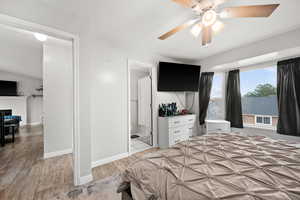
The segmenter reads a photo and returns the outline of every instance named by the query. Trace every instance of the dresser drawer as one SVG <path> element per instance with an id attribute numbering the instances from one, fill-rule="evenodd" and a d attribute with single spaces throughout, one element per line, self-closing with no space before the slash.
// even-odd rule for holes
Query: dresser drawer
<path id="1" fill-rule="evenodd" d="M 174 127 L 169 129 L 169 134 L 172 135 L 183 135 L 187 134 L 187 130 L 186 126 L 181 126 L 179 127 Z"/>
<path id="2" fill-rule="evenodd" d="M 173 127 L 185 125 L 190 124 L 194 124 L 196 119 L 194 115 L 186 115 L 188 116 L 176 117 L 175 117 L 169 120 L 169 127 Z"/>
<path id="3" fill-rule="evenodd" d="M 185 123 L 188 124 L 194 124 L 196 120 L 195 116 L 187 116 L 185 119 Z"/>
<path id="4" fill-rule="evenodd" d="M 189 125 L 191 126 L 187 126 L 187 134 L 189 138 L 193 137 L 194 133 L 194 125 Z"/>
<path id="5" fill-rule="evenodd" d="M 174 118 L 169 120 L 169 127 L 173 127 L 185 125 L 186 124 L 186 120 L 183 118 L 176 117 Z"/>

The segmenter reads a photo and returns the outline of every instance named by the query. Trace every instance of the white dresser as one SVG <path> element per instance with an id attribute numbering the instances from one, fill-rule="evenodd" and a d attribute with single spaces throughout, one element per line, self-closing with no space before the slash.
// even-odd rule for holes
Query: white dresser
<path id="1" fill-rule="evenodd" d="M 229 121 L 221 120 L 205 120 L 206 130 L 206 134 L 213 133 L 230 133 L 231 131 L 231 123 Z"/>
<path id="2" fill-rule="evenodd" d="M 160 148 L 167 148 L 173 145 L 182 141 L 188 140 L 188 138 L 193 136 L 196 132 L 195 127 L 196 119 L 196 115 L 192 114 L 188 114 L 190 115 L 185 115 L 170 117 L 159 117 L 158 120 L 158 143 Z"/>

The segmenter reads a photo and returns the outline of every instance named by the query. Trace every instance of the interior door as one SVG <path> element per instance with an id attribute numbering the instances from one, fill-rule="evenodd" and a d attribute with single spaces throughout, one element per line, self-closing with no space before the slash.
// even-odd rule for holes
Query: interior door
<path id="1" fill-rule="evenodd" d="M 152 81 L 150 76 L 148 76 L 138 80 L 138 123 L 143 132 L 143 137 L 146 139 L 143 141 L 152 146 L 153 142 L 152 129 Z"/>

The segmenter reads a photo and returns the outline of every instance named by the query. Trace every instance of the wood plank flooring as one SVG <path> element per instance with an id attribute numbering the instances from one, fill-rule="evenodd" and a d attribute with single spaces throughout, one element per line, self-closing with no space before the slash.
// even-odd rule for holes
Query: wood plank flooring
<path id="1" fill-rule="evenodd" d="M 43 159 L 43 135 L 38 133 L 38 130 L 30 130 L 26 132 L 22 132 L 17 138 L 14 144 L 6 144 L 4 148 L 0 148 L 0 200 L 33 200 L 50 199 L 53 195 L 53 193 L 68 191 L 73 187 L 72 155 L 68 155 L 46 160 Z"/>
<path id="2" fill-rule="evenodd" d="M 44 160 L 43 157 L 43 136 L 40 128 L 32 128 L 21 132 L 16 138 L 15 143 L 6 144 L 5 148 L 0 148 L 0 200 L 49 200 L 61 193 L 65 194 L 74 189 L 73 182 L 72 154 Z M 157 151 L 157 149 L 150 149 L 143 152 L 134 154 L 132 156 L 97 167 L 92 170 L 93 176 L 95 181 L 123 172 L 129 164 L 145 154 L 150 152 Z"/>

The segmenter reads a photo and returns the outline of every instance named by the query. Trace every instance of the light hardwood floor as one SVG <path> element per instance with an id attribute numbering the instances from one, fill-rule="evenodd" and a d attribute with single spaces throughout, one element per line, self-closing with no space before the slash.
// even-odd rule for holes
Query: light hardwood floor
<path id="1" fill-rule="evenodd" d="M 0 200 L 48 200 L 61 193 L 67 193 L 75 188 L 73 185 L 73 179 L 72 156 L 71 154 L 45 160 L 43 158 L 43 136 L 40 128 L 34 128 L 21 131 L 20 136 L 17 136 L 14 144 L 6 144 L 5 148 L 0 148 Z M 157 149 L 149 149 L 144 152 L 138 153 L 126 158 L 97 167 L 93 169 L 93 176 L 95 181 L 114 175 L 120 174 L 129 164 L 145 154 L 153 151 L 157 151 Z"/>
<path id="2" fill-rule="evenodd" d="M 4 148 L 0 148 L 0 200 L 30 200 L 34 199 L 38 200 L 45 199 L 49 199 L 55 193 L 65 191 L 69 191 L 73 184 L 72 160 L 72 156 L 68 155 L 46 160 L 43 159 L 43 137 L 39 129 L 29 129 L 29 131 L 21 131 L 21 136 L 17 136 L 14 144 L 6 144 Z"/>

